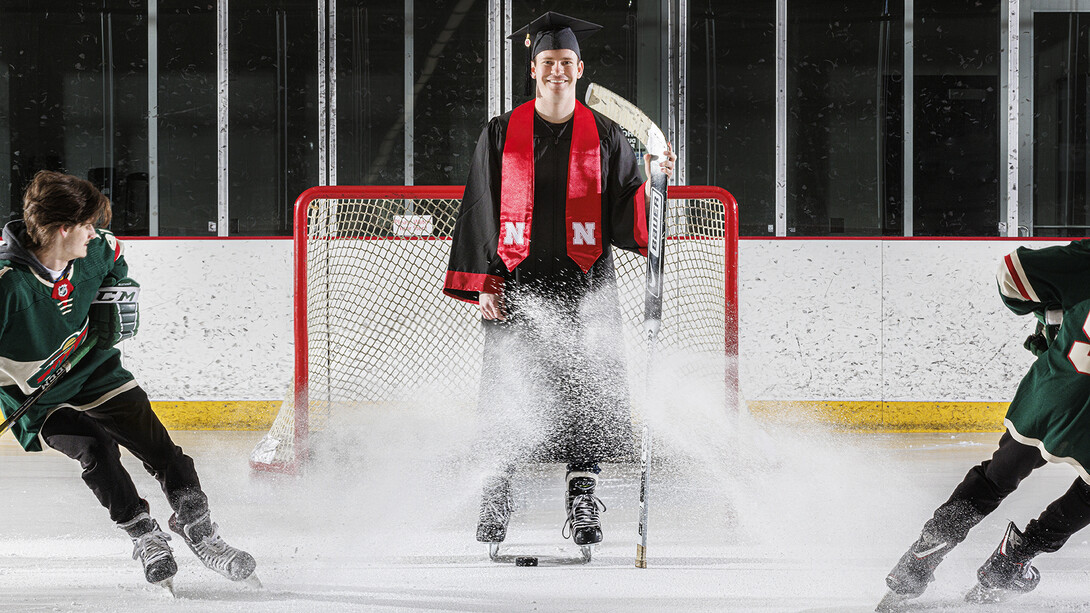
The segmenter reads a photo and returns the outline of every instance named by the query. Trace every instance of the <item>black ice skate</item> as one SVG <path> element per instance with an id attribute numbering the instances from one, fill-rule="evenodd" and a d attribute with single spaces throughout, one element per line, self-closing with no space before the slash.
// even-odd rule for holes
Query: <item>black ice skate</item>
<path id="1" fill-rule="evenodd" d="M 134 545 L 133 559 L 141 561 L 147 581 L 165 588 L 173 595 L 173 578 L 177 571 L 177 566 L 170 547 L 167 543 L 171 537 L 160 529 L 156 521 L 151 518 L 148 513 L 142 512 L 132 520 L 118 525 L 130 536 Z"/>
<path id="2" fill-rule="evenodd" d="M 505 474 L 488 477 L 484 484 L 476 537 L 479 542 L 488 543 L 490 558 L 494 559 L 498 556 L 500 543 L 505 540 L 507 528 L 513 508 L 513 501 L 510 489 L 510 475 Z"/>
<path id="3" fill-rule="evenodd" d="M 1031 545 L 1011 521 L 1004 536 L 996 550 L 977 571 L 978 584 L 966 594 L 966 601 L 976 603 L 995 603 L 1004 601 L 1014 596 L 1029 592 L 1036 588 L 1040 580 L 1040 572 L 1031 565 L 1032 558 L 1041 551 Z"/>
<path id="4" fill-rule="evenodd" d="M 260 583 L 254 574 L 256 563 L 253 557 L 248 553 L 228 545 L 218 534 L 218 524 L 212 523 L 207 512 L 196 520 L 183 526 L 179 523 L 176 515 L 172 515 L 168 523 L 171 530 L 180 535 L 189 547 L 204 565 L 233 581 L 243 581 L 254 587 L 260 587 Z"/>
<path id="5" fill-rule="evenodd" d="M 890 591 L 875 610 L 880 612 L 896 610 L 897 606 L 907 600 L 920 596 L 930 582 L 934 580 L 934 571 L 944 557 L 957 544 L 943 539 L 925 529 L 917 541 L 912 545 L 886 577 L 886 582 Z"/>
<path id="6" fill-rule="evenodd" d="M 562 531 L 563 538 L 571 537 L 576 544 L 580 546 L 585 560 L 589 561 L 593 552 L 593 546 L 603 540 L 599 511 L 605 511 L 606 507 L 595 494 L 597 475 L 590 472 L 573 471 L 567 474 L 567 493 L 566 498 L 567 518 Z"/>

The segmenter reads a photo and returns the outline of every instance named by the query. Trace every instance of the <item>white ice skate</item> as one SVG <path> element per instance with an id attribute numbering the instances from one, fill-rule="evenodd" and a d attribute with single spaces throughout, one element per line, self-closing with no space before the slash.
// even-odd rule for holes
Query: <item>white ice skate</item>
<path id="1" fill-rule="evenodd" d="M 218 525 L 211 522 L 207 513 L 195 521 L 183 526 L 178 523 L 176 515 L 172 516 L 168 523 L 171 530 L 180 535 L 201 562 L 208 568 L 233 581 L 242 582 L 250 587 L 259 588 L 263 586 L 254 573 L 256 562 L 250 554 L 227 544 L 218 533 Z"/>

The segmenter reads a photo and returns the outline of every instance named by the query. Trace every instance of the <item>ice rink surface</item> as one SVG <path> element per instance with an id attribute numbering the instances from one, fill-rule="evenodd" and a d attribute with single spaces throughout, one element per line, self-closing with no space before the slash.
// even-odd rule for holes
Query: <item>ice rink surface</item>
<path id="1" fill-rule="evenodd" d="M 515 476 L 517 510 L 510 527 L 506 553 L 539 556 L 541 567 L 492 563 L 474 538 L 480 475 L 461 433 L 428 414 L 341 429 L 302 477 L 253 476 L 247 457 L 260 432 L 175 432 L 175 439 L 195 460 L 223 537 L 254 554 L 264 589 L 251 591 L 204 569 L 176 537 L 172 542 L 179 565 L 173 600 L 162 589 L 146 584 L 127 538 L 116 528 L 80 479 L 78 464 L 53 451 L 25 454 L 8 434 L 0 440 L 0 611 L 302 612 L 307 611 L 592 611 L 596 613 L 644 611 L 870 611 L 885 592 L 883 577 L 968 469 L 991 454 L 999 434 L 858 435 L 799 426 L 764 426 L 713 420 L 670 431 L 661 425 L 652 486 L 648 570 L 634 569 L 639 467 L 627 464 L 605 465 L 600 481 L 605 539 L 591 564 L 577 564 L 578 548 L 561 538 L 563 469 L 560 465 L 529 465 Z M 1067 466 L 1049 465 L 1034 474 L 946 558 L 918 609 L 933 611 L 1090 611 L 1090 533 L 1080 533 L 1061 551 L 1035 560 L 1044 577 L 1038 589 L 1006 606 L 964 606 L 961 595 L 975 583 L 975 570 L 998 544 L 1008 519 L 1023 525 L 1066 489 L 1076 474 Z M 130 455 L 124 460 L 163 526 L 170 514 L 156 484 Z"/>

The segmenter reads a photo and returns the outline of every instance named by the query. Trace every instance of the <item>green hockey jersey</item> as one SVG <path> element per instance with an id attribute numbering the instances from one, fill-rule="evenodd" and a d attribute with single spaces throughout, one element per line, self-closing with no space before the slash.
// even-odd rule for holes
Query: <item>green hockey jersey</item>
<path id="1" fill-rule="evenodd" d="M 6 416 L 14 412 L 45 378 L 88 339 L 88 312 L 99 287 L 111 284 L 127 275 L 122 243 L 106 230 L 98 230 L 98 236 L 88 246 L 87 256 L 70 262 L 62 279 L 54 283 L 34 256 L 21 247 L 26 225 L 20 220 L 7 223 L 3 230 L 4 244 L 0 248 L 0 406 Z M 133 376 L 122 367 L 120 353 L 116 348 L 102 349 L 95 347 L 21 418 L 12 425 L 12 432 L 26 451 L 38 451 L 42 449 L 38 433 L 48 415 L 60 406 L 81 410 L 91 409 L 136 385 Z"/>
<path id="2" fill-rule="evenodd" d="M 1048 461 L 1072 464 L 1085 482 L 1090 482 L 1090 371 L 1090 240 L 1079 240 L 1066 245 L 1036 249 L 1020 248 L 1006 256 L 1000 266 L 997 277 L 1002 300 L 1013 311 L 1021 315 L 1063 309 L 1062 322 L 1057 336 L 1046 352 L 1039 356 L 1021 382 L 1007 412 L 1005 425 L 1015 439 L 1022 443 L 1038 447 Z"/>

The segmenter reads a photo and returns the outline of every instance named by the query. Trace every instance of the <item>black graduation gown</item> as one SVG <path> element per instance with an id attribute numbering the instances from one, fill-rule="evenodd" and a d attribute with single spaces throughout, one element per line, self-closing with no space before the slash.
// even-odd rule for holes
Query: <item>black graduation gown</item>
<path id="1" fill-rule="evenodd" d="M 503 292 L 508 318 L 506 322 L 485 321 L 484 363 L 479 401 L 490 447 L 502 464 L 532 459 L 584 465 L 607 459 L 632 458 L 631 422 L 611 245 L 646 255 L 646 207 L 637 156 L 618 125 L 593 111 L 601 144 L 602 210 L 602 254 L 585 274 L 568 255 L 565 211 L 569 152 L 571 148 L 573 121 L 553 125 L 534 115 L 534 203 L 528 256 L 510 272 L 498 255 L 502 156 L 511 112 L 492 119 L 478 140 L 454 234 L 444 293 L 475 304 L 481 291 Z"/>

